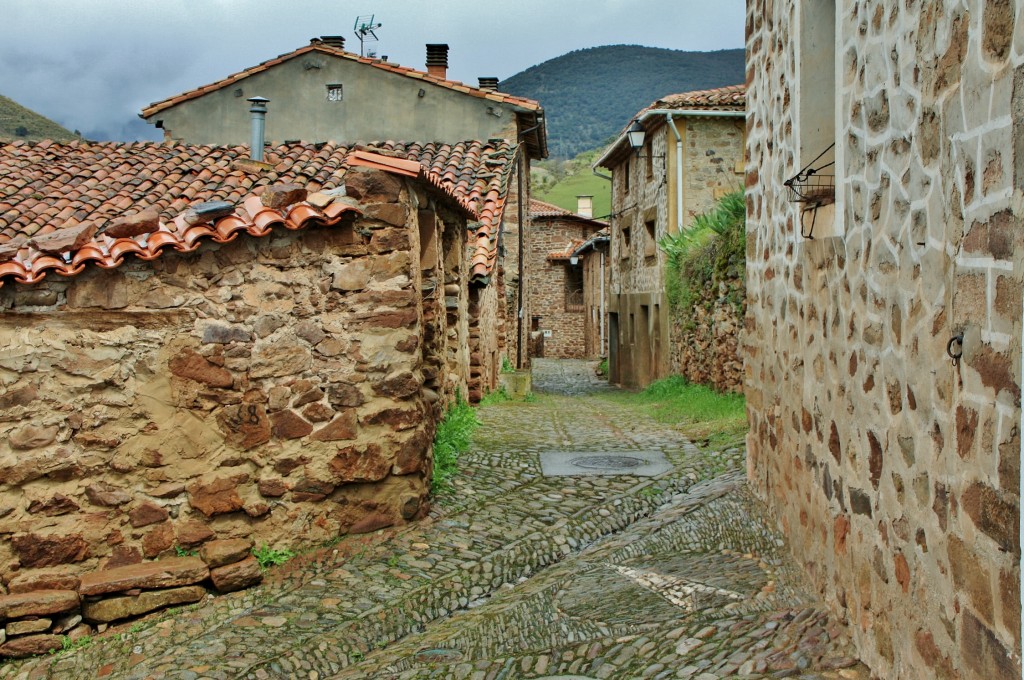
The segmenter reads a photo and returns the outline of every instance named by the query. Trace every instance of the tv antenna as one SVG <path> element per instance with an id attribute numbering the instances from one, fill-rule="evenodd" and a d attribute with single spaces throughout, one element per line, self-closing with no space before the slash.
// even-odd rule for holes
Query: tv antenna
<path id="1" fill-rule="evenodd" d="M 381 28 L 382 23 L 374 23 L 375 15 L 359 15 L 355 21 L 353 29 L 360 41 L 360 56 L 376 56 L 376 50 L 371 47 L 368 55 L 365 51 L 365 42 L 375 42 L 379 40 L 374 30 Z"/>

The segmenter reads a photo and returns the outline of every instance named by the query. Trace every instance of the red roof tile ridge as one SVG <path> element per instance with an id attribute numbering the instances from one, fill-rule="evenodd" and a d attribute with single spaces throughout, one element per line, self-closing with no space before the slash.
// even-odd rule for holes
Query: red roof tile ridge
<path id="1" fill-rule="evenodd" d="M 361 63 L 405 77 L 412 77 L 473 96 L 492 99 L 496 96 L 500 97 L 499 101 L 533 111 L 538 111 L 542 108 L 539 102 L 526 98 L 504 93 L 467 86 L 460 82 L 438 78 L 422 71 L 377 59 L 368 58 L 323 44 L 309 44 L 287 53 L 278 56 L 232 74 L 212 83 L 206 84 L 150 104 L 142 110 L 141 117 L 147 118 L 168 108 L 230 85 L 249 76 L 309 52 L 315 51 Z"/>

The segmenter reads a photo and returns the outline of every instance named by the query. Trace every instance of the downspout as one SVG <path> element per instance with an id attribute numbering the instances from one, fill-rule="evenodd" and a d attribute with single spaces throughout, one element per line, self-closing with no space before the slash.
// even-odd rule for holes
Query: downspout
<path id="1" fill-rule="evenodd" d="M 605 304 L 605 255 L 602 251 L 600 254 L 600 343 L 600 350 L 599 354 L 606 357 L 605 334 L 606 313 Z"/>
<path id="2" fill-rule="evenodd" d="M 676 233 L 683 231 L 683 143 L 682 138 L 676 126 L 675 117 L 670 113 L 666 113 L 666 119 L 676 138 Z"/>
<path id="3" fill-rule="evenodd" d="M 517 370 L 523 369 L 523 324 L 525 304 L 525 287 L 524 274 L 525 270 L 524 255 L 524 246 L 525 216 L 523 186 L 523 170 L 521 164 L 517 173 L 518 213 L 518 301 L 517 324 L 517 349 L 516 366 Z"/>

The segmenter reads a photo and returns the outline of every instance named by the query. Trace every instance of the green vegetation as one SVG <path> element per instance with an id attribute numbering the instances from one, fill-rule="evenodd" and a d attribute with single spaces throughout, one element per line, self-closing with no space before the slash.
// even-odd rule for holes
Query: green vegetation
<path id="1" fill-rule="evenodd" d="M 92 637 L 87 635 L 74 639 L 64 634 L 61 638 L 61 649 L 51 651 L 51 654 L 63 654 L 88 647 L 95 641 Z"/>
<path id="2" fill-rule="evenodd" d="M 469 450 L 472 434 L 480 423 L 473 408 L 462 399 L 461 395 L 457 395 L 455 403 L 451 405 L 437 427 L 434 442 L 434 463 L 432 479 L 432 490 L 435 494 L 453 491 L 451 481 L 458 470 L 458 456 Z"/>
<path id="3" fill-rule="evenodd" d="M 504 386 L 500 386 L 499 388 L 488 393 L 482 397 L 479 403 L 480 407 L 493 405 L 505 402 L 512 400 Z"/>
<path id="4" fill-rule="evenodd" d="M 196 550 L 191 550 L 179 545 L 175 545 L 174 549 L 176 556 L 181 557 L 187 557 L 194 556 L 198 554 Z"/>
<path id="5" fill-rule="evenodd" d="M 673 313 L 681 318 L 686 326 L 692 328 L 695 306 L 703 300 L 704 304 L 710 304 L 719 297 L 718 289 L 721 282 L 730 283 L 727 298 L 740 310 L 744 302 L 743 284 L 745 269 L 746 247 L 745 220 L 745 199 L 743 191 L 736 191 L 724 196 L 711 211 L 697 216 L 688 229 L 666 236 L 659 241 L 659 246 L 667 255 L 666 290 Z"/>
<path id="6" fill-rule="evenodd" d="M 515 373 L 516 369 L 515 366 L 507 355 L 502 357 L 501 373 Z"/>
<path id="7" fill-rule="evenodd" d="M 676 426 L 690 439 L 697 443 L 716 449 L 721 449 L 741 445 L 748 429 L 746 417 L 745 398 L 739 393 L 720 393 L 708 387 L 690 383 L 680 376 L 673 376 L 655 382 L 639 393 L 615 392 L 603 397 L 643 406 L 645 411 L 658 421 Z"/>
<path id="8" fill-rule="evenodd" d="M 609 362 L 607 358 L 601 360 L 596 370 L 597 375 L 601 377 L 607 377 L 609 369 Z"/>
<path id="9" fill-rule="evenodd" d="M 58 141 L 72 141 L 79 136 L 48 119 L 0 94 L 0 142 L 20 140 L 37 141 L 44 139 L 52 139 Z"/>
<path id="10" fill-rule="evenodd" d="M 737 49 L 708 52 L 690 52 L 630 45 L 613 45 L 577 50 L 534 66 L 501 82 L 500 89 L 504 92 L 537 100 L 545 107 L 548 130 L 550 155 L 559 158 L 572 158 L 582 151 L 595 148 L 621 132 L 637 112 L 665 95 L 737 84 L 745 82 L 744 49 Z"/>
<path id="11" fill-rule="evenodd" d="M 275 566 L 283 564 L 294 557 L 295 553 L 291 550 L 287 549 L 272 549 L 265 543 L 258 548 L 253 548 L 252 553 L 260 565 L 261 569 L 265 570 L 272 566 Z"/>
<path id="12" fill-rule="evenodd" d="M 605 219 L 611 213 L 611 182 L 593 174 L 592 165 L 602 151 L 602 147 L 581 153 L 571 160 L 548 159 L 534 163 L 531 167 L 531 178 L 536 198 L 573 212 L 577 210 L 577 195 L 593 195 L 593 216 L 598 219 Z"/>

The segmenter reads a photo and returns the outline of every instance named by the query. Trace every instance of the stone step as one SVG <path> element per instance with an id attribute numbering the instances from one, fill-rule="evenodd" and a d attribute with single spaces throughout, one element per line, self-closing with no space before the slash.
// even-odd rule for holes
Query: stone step
<path id="1" fill-rule="evenodd" d="M 209 572 L 207 565 L 199 557 L 178 557 L 155 561 L 93 572 L 82 576 L 79 589 L 82 596 L 91 596 L 122 592 L 138 588 L 143 589 L 166 588 L 196 584 L 208 578 Z"/>

